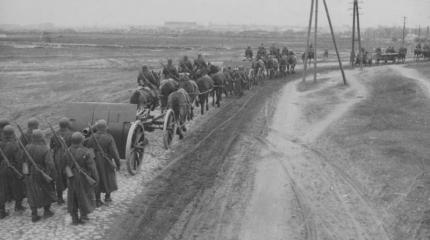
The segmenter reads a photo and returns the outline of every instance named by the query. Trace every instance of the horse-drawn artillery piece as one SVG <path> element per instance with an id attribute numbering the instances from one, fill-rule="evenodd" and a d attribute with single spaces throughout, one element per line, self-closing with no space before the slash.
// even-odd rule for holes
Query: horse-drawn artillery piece
<path id="1" fill-rule="evenodd" d="M 400 61 L 403 63 L 405 62 L 407 51 L 407 49 L 403 47 L 399 49 L 399 52 L 396 52 L 393 47 L 389 47 L 383 52 L 380 47 L 376 49 L 374 57 L 377 64 L 379 64 L 380 61 L 384 61 L 384 63 L 388 63 L 386 62 L 390 61 L 393 63 L 397 63 L 395 62 Z"/>
<path id="2" fill-rule="evenodd" d="M 100 119 L 106 120 L 108 127 L 108 132 L 113 136 L 119 152 L 121 159 L 125 159 L 127 164 L 127 168 L 130 174 L 134 175 L 139 171 L 143 158 L 147 141 L 145 135 L 145 131 L 150 132 L 158 129 L 163 131 L 163 142 L 165 149 L 169 148 L 173 139 L 177 126 L 174 111 L 170 109 L 155 116 L 151 114 L 149 110 L 136 113 L 136 105 L 132 104 L 116 103 L 108 103 L 80 102 L 68 104 L 66 108 L 66 116 L 70 119 L 72 131 L 81 131 L 88 137 L 91 133 L 88 126 L 93 126 L 96 121 Z"/>

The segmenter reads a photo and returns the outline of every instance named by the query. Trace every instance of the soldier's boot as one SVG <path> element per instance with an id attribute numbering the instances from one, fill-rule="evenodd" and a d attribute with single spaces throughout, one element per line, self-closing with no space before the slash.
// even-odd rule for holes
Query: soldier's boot
<path id="1" fill-rule="evenodd" d="M 102 193 L 98 192 L 96 194 L 96 206 L 97 208 L 102 206 L 104 204 L 101 200 L 101 194 Z"/>
<path id="2" fill-rule="evenodd" d="M 32 222 L 36 222 L 40 220 L 42 218 L 38 215 L 37 208 L 31 208 Z"/>
<path id="3" fill-rule="evenodd" d="M 7 211 L 5 209 L 5 205 L 3 204 L 1 205 L 0 206 L 0 219 L 2 219 L 8 216 L 9 215 Z"/>
<path id="4" fill-rule="evenodd" d="M 15 205 L 15 211 L 25 211 L 26 208 L 22 206 L 22 199 L 20 200 L 16 200 Z"/>
<path id="5" fill-rule="evenodd" d="M 80 210 L 80 215 L 81 217 L 80 218 L 83 223 L 85 223 L 85 221 L 89 221 L 89 218 L 87 213 Z"/>
<path id="6" fill-rule="evenodd" d="M 83 222 L 79 219 L 77 212 L 76 212 L 71 214 L 72 220 L 72 225 L 77 225 Z"/>
<path id="7" fill-rule="evenodd" d="M 110 193 L 106 193 L 105 196 L 105 202 L 112 202 L 112 197 L 111 199 Z"/>
<path id="8" fill-rule="evenodd" d="M 44 207 L 44 218 L 48 218 L 53 216 L 54 214 L 55 213 L 50 210 L 50 205 L 48 205 Z"/>
<path id="9" fill-rule="evenodd" d="M 57 191 L 57 203 L 60 205 L 64 204 L 65 202 L 63 198 L 63 192 L 61 191 Z"/>

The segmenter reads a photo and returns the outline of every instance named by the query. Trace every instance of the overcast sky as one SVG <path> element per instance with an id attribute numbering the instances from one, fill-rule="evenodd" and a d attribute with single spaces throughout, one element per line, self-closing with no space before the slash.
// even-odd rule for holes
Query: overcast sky
<path id="1" fill-rule="evenodd" d="M 49 22 L 59 26 L 84 26 L 157 25 L 162 24 L 166 21 L 195 21 L 201 24 L 207 24 L 211 22 L 217 24 L 258 24 L 281 25 L 291 25 L 306 26 L 311 0 L 0 0 L 0 24 L 36 24 Z M 402 26 L 402 16 L 408 16 L 407 27 L 414 27 L 419 25 L 426 26 L 430 24 L 430 0 L 361 0 L 360 6 L 362 11 L 361 22 L 363 27 L 383 25 L 391 26 L 395 25 Z M 352 0 L 326 0 L 329 7 L 333 22 L 338 26 L 347 24 L 351 26 L 352 16 Z M 326 26 L 327 22 L 323 13 L 323 1 L 319 0 L 321 17 L 321 26 Z"/>

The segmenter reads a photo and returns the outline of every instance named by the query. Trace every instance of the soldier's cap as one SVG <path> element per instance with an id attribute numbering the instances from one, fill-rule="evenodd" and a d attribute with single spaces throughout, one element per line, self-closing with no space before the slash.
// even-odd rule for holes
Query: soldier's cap
<path id="1" fill-rule="evenodd" d="M 105 130 L 107 128 L 107 124 L 105 120 L 103 119 L 99 120 L 98 120 L 95 125 L 96 129 L 99 130 Z"/>
<path id="2" fill-rule="evenodd" d="M 8 120 L 6 119 L 0 119 L 0 129 L 1 129 L 7 125 L 10 124 Z"/>
<path id="3" fill-rule="evenodd" d="M 64 117 L 65 118 L 61 118 L 59 122 L 59 127 L 62 128 L 68 128 L 70 126 L 70 122 L 69 119 Z"/>
<path id="4" fill-rule="evenodd" d="M 44 135 L 43 131 L 39 129 L 35 129 L 32 134 L 33 141 L 43 141 L 44 139 Z"/>
<path id="5" fill-rule="evenodd" d="M 84 135 L 80 132 L 74 132 L 71 137 L 71 140 L 72 144 L 79 144 L 83 142 L 84 140 Z"/>
<path id="6" fill-rule="evenodd" d="M 28 124 L 28 128 L 35 129 L 37 129 L 39 127 L 39 123 L 37 119 L 35 118 L 30 118 L 28 121 L 27 126 Z"/>
<path id="7" fill-rule="evenodd" d="M 3 132 L 4 136 L 10 136 L 14 135 L 15 132 L 13 127 L 10 125 L 6 125 L 5 127 L 4 125 Z"/>

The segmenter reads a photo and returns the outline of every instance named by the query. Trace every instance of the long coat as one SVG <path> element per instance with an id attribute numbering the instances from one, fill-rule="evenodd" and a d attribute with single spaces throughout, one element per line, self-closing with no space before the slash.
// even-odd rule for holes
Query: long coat
<path id="1" fill-rule="evenodd" d="M 47 182 L 40 172 L 35 169 L 35 168 L 27 158 L 26 160 L 30 167 L 30 174 L 25 179 L 27 194 L 28 202 L 31 208 L 38 208 L 50 205 L 52 203 L 57 201 L 55 190 L 54 182 Z M 40 168 L 53 179 L 56 177 L 55 168 L 48 146 L 43 142 L 32 141 L 26 148 L 29 153 L 32 157 L 35 162 L 38 166 Z"/>
<path id="2" fill-rule="evenodd" d="M 55 137 L 52 137 L 51 140 L 50 144 L 53 154 L 53 159 L 56 171 L 56 176 L 55 183 L 57 192 L 58 191 L 63 191 L 66 189 L 67 185 L 67 180 L 64 171 L 66 163 L 66 156 L 65 149 L 61 146 L 60 142 L 57 141 Z M 56 132 L 56 135 L 62 138 L 68 147 L 71 145 L 71 138 L 72 132 L 68 129 L 61 129 Z"/>
<path id="3" fill-rule="evenodd" d="M 118 189 L 115 170 L 111 168 L 110 164 L 107 162 L 108 160 L 104 158 L 102 153 L 100 152 L 94 139 L 95 136 L 106 157 L 110 160 L 114 160 L 118 167 L 120 163 L 120 159 L 116 144 L 112 136 L 108 133 L 104 131 L 98 131 L 86 141 L 85 146 L 94 150 L 95 154 L 96 165 L 99 177 L 98 191 L 104 193 L 110 193 Z"/>
<path id="4" fill-rule="evenodd" d="M 71 158 L 67 157 L 66 165 L 70 167 L 73 173 L 73 177 L 68 179 L 68 191 L 67 202 L 68 212 L 72 214 L 77 213 L 78 209 L 80 210 L 81 214 L 86 214 L 90 213 L 94 210 L 95 204 L 95 186 L 90 186 L 86 179 L 78 169 Z M 72 154 L 77 162 L 79 166 L 83 171 L 91 177 L 98 182 L 98 177 L 94 155 L 89 149 L 81 145 L 72 145 L 69 149 Z"/>
<path id="5" fill-rule="evenodd" d="M 23 180 L 18 178 L 15 172 L 8 168 L 5 161 L 0 157 L 0 205 L 10 200 L 22 200 L 25 196 L 25 186 Z M 17 143 L 15 138 L 6 138 L 0 143 L 0 147 L 3 151 L 12 165 L 20 172 L 22 168 L 23 157 L 22 159 L 22 152 L 19 147 Z"/>

